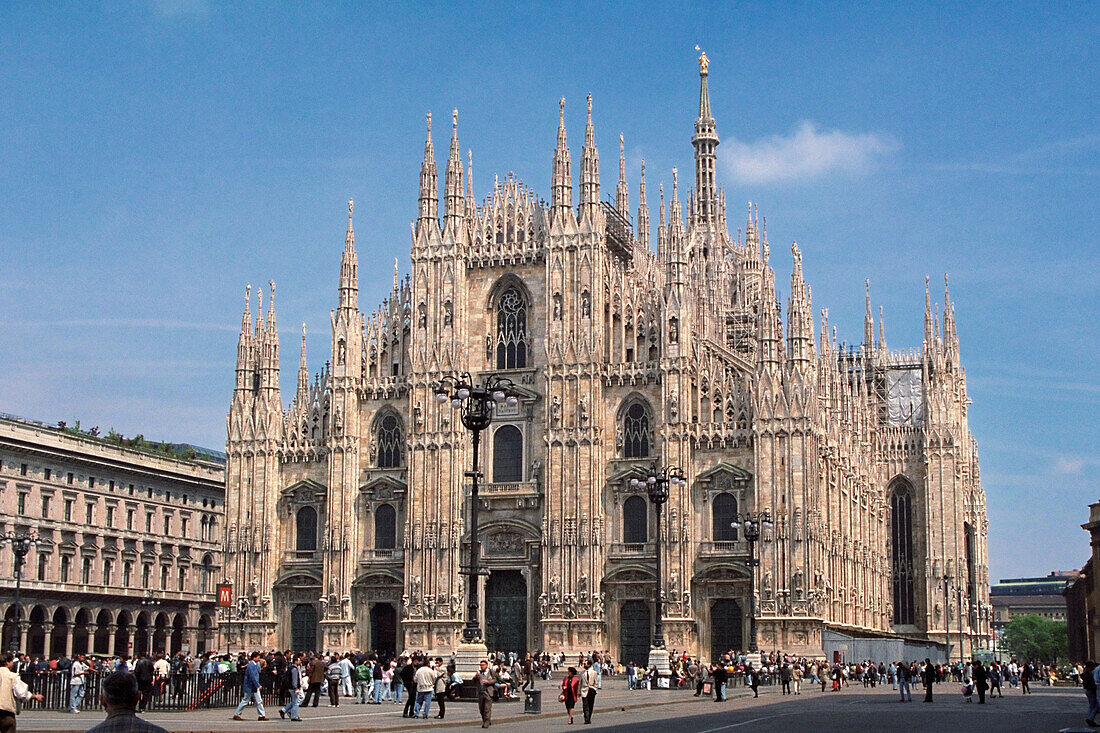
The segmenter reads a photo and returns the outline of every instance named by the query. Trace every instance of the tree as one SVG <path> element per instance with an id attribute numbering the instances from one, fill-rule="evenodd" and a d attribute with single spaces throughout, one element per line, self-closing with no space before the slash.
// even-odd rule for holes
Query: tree
<path id="1" fill-rule="evenodd" d="M 1013 618 L 1006 627 L 1004 633 L 1004 645 L 1018 656 L 1034 662 L 1057 663 L 1059 658 L 1065 659 L 1068 655 L 1068 634 L 1067 623 L 1050 620 L 1035 614 L 1031 614 Z"/>

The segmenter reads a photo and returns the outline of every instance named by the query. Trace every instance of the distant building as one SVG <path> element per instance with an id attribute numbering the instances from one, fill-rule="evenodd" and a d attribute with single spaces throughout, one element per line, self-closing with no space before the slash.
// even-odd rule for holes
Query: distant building
<path id="1" fill-rule="evenodd" d="M 994 612 L 994 626 L 1003 627 L 1014 618 L 1025 615 L 1038 615 L 1054 621 L 1066 621 L 1066 607 L 1062 592 L 1080 575 L 1079 571 L 1056 571 L 1042 577 L 1002 579 L 999 583 L 991 586 L 990 597 Z"/>
<path id="2" fill-rule="evenodd" d="M 0 533 L 30 534 L 39 540 L 26 556 L 22 571 L 19 628 L 15 627 L 13 548 L 0 544 L 0 607 L 3 611 L 3 649 L 16 647 L 38 657 L 77 653 L 132 654 L 144 651 L 200 651 L 213 648 L 216 638 L 215 592 L 221 578 L 224 505 L 224 466 L 216 462 L 180 459 L 151 451 L 138 450 L 76 432 L 9 417 L 0 417 Z"/>
<path id="3" fill-rule="evenodd" d="M 1092 555 L 1078 575 L 1064 590 L 1065 617 L 1067 621 L 1069 656 L 1072 661 L 1083 661 L 1100 657 L 1100 621 L 1097 617 L 1096 609 L 1100 603 L 1100 596 L 1097 592 L 1096 569 L 1100 564 L 1098 557 L 1100 550 L 1100 501 L 1090 505 L 1090 515 L 1089 522 L 1081 526 L 1090 533 L 1090 544 L 1092 548 Z"/>

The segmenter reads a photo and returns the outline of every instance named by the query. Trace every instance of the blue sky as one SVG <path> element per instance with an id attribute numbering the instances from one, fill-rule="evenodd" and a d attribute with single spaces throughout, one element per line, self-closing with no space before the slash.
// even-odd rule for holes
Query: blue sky
<path id="1" fill-rule="evenodd" d="M 473 149 L 476 195 L 487 195 L 494 175 L 514 172 L 547 199 L 560 95 L 576 160 L 583 140 L 584 96 L 591 91 L 605 193 L 613 189 L 619 132 L 625 136 L 633 203 L 640 159 L 645 157 L 652 200 L 675 166 L 690 172 L 698 86 L 695 44 L 709 53 L 712 104 L 722 142 L 719 174 L 735 222 L 751 199 L 766 216 L 780 284 L 790 276 L 789 242 L 798 240 L 817 309 L 825 306 L 849 343 L 861 339 L 864 277 L 886 313 L 887 341 L 894 348 L 920 345 L 925 273 L 942 301 L 942 273 L 950 272 L 991 523 L 990 552 L 994 578 L 1076 567 L 1087 558 L 1087 503 L 1096 500 L 1099 382 L 1095 365 L 1100 271 L 1099 13 L 1095 4 L 778 4 L 525 4 L 253 5 L 176 0 L 164 3 L 0 3 L 0 411 L 221 447 L 245 283 L 276 281 L 286 397 L 293 386 L 301 321 L 308 325 L 312 370 L 325 360 L 328 311 L 334 305 L 347 198 L 355 198 L 363 308 L 385 297 L 395 256 L 406 273 L 426 111 L 435 112 L 437 157 L 445 159 L 448 112 L 458 107 L 461 147 Z"/>

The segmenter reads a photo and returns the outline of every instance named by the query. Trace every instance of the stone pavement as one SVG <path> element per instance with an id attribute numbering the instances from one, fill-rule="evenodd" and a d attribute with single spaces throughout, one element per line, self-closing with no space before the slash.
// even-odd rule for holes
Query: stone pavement
<path id="1" fill-rule="evenodd" d="M 631 730 L 666 733 L 672 720 L 677 732 L 715 733 L 719 731 L 811 731 L 815 733 L 843 733 L 886 730 L 913 733 L 965 730 L 969 733 L 1016 731 L 1055 731 L 1082 726 L 1086 706 L 1081 689 L 1036 687 L 1035 694 L 1025 697 L 1014 691 L 988 705 L 966 704 L 953 683 L 937 686 L 934 704 L 923 704 L 918 694 L 912 704 L 899 704 L 895 693 L 887 686 L 872 690 L 851 686 L 839 694 L 804 688 L 802 696 L 780 696 L 778 687 L 762 688 L 759 700 L 743 688 L 732 689 L 729 702 L 717 704 L 708 698 L 694 698 L 689 690 L 627 692 L 621 679 L 606 681 L 597 697 L 594 724 L 585 731 Z M 303 733 L 429 729 L 436 731 L 468 730 L 479 722 L 475 704 L 449 703 L 445 721 L 402 719 L 400 705 L 362 706 L 343 701 L 337 709 L 323 705 L 302 710 L 303 723 L 293 723 L 278 718 L 277 708 L 268 708 L 269 722 L 256 722 L 254 709 L 247 709 L 245 722 L 231 721 L 232 709 L 205 710 L 188 713 L 155 713 L 144 717 L 176 733 L 216 731 L 252 732 L 286 729 Z M 544 692 L 542 715 L 524 715 L 522 702 L 498 702 L 494 707 L 494 726 L 515 730 L 569 730 L 562 704 L 557 701 L 557 683 L 547 683 L 538 688 Z M 19 731 L 82 731 L 101 721 L 102 713 L 68 714 L 30 710 L 19 717 Z M 579 704 L 575 712 L 576 725 L 584 724 Z M 433 703 L 431 716 L 438 711 Z"/>

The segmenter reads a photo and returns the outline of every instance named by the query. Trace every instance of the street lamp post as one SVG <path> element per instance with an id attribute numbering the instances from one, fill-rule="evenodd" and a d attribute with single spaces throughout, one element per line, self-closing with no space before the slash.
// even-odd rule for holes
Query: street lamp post
<path id="1" fill-rule="evenodd" d="M 479 386 L 468 372 L 457 376 L 449 375 L 442 378 L 434 390 L 436 401 L 442 404 L 449 401 L 454 409 L 459 410 L 462 425 L 472 433 L 472 469 L 463 475 L 471 479 L 470 545 L 468 565 L 460 568 L 460 574 L 468 576 L 465 624 L 461 646 L 456 655 L 456 666 L 460 674 L 478 672 L 478 662 L 488 654 L 479 620 L 479 604 L 478 577 L 483 574 L 479 564 L 478 516 L 479 512 L 479 452 L 480 434 L 491 424 L 494 407 L 502 403 L 513 406 L 519 403 L 512 380 L 494 375 L 487 376 Z"/>
<path id="2" fill-rule="evenodd" d="M 960 585 L 953 583 L 955 577 L 950 571 L 946 571 L 943 578 L 945 594 L 944 599 L 945 629 L 945 638 L 947 642 L 948 650 L 948 664 L 951 660 L 950 647 L 950 615 L 949 611 L 950 599 L 950 588 L 953 584 L 956 590 L 957 604 L 957 615 L 959 623 L 959 643 L 960 665 L 965 666 L 964 653 L 963 620 L 961 604 L 962 596 L 962 589 Z"/>
<path id="3" fill-rule="evenodd" d="M 22 567 L 31 547 L 37 545 L 39 540 L 35 535 L 24 532 L 16 532 L 10 531 L 0 537 L 0 543 L 11 544 L 14 556 L 13 573 L 16 582 L 14 596 L 15 615 L 12 635 L 9 645 L 9 650 L 13 653 L 19 652 L 21 607 L 20 603 Z"/>
<path id="4" fill-rule="evenodd" d="M 738 513 L 736 521 L 731 523 L 731 528 L 744 532 L 744 537 L 749 544 L 749 556 L 745 564 L 750 568 L 749 579 L 750 577 L 749 610 L 750 620 L 749 651 L 755 654 L 758 650 L 757 641 L 757 617 L 755 599 L 755 580 L 756 568 L 760 566 L 760 560 L 755 553 L 755 545 L 759 540 L 763 529 L 773 527 L 768 511 L 762 512 Z"/>
<path id="5" fill-rule="evenodd" d="M 634 489 L 646 488 L 650 502 L 654 505 L 656 517 L 656 566 L 655 621 L 648 666 L 657 668 L 659 674 L 670 674 L 670 666 L 663 633 L 663 616 L 661 558 L 661 533 L 660 528 L 662 507 L 669 497 L 669 486 L 686 486 L 686 480 L 681 469 L 671 466 L 661 469 L 654 469 L 644 478 L 632 478 L 630 484 Z"/>

